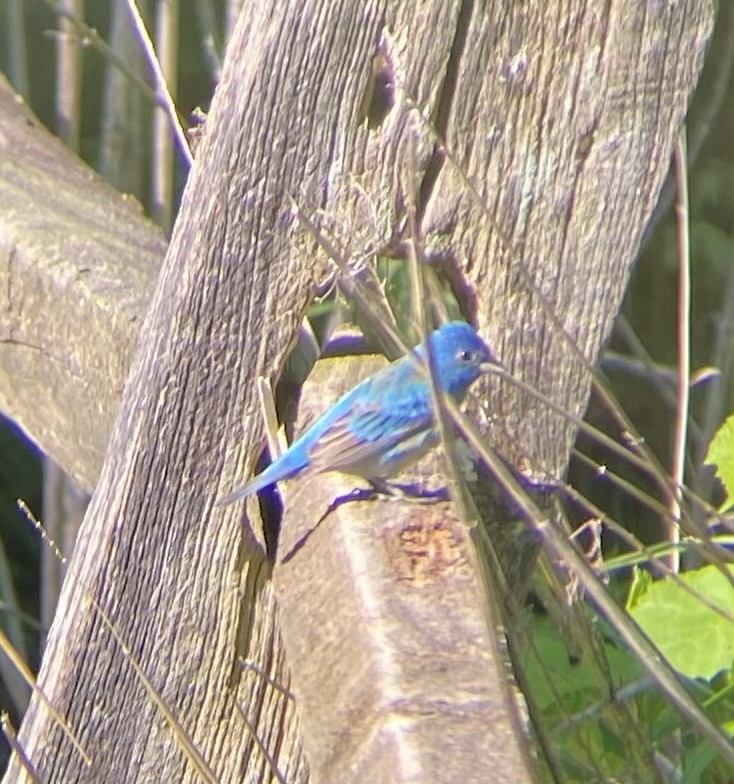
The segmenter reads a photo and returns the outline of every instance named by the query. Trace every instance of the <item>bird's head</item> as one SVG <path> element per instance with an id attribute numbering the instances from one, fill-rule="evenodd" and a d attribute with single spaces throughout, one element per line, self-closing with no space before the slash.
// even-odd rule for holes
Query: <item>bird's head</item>
<path id="1" fill-rule="evenodd" d="M 487 345 L 471 326 L 463 322 L 449 322 L 432 333 L 429 340 L 441 387 L 459 402 L 463 400 L 469 387 L 484 373 L 494 369 L 501 368 L 501 364 L 494 356 Z M 419 348 L 419 354 L 423 356 L 423 351 Z"/>

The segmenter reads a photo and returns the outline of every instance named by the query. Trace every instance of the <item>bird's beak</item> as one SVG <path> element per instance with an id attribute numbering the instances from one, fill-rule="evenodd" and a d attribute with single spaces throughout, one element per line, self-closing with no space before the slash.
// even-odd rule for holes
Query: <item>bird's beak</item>
<path id="1" fill-rule="evenodd" d="M 492 373 L 498 375 L 500 375 L 504 373 L 506 369 L 502 363 L 497 360 L 485 362 L 479 366 L 480 370 L 483 374 Z"/>

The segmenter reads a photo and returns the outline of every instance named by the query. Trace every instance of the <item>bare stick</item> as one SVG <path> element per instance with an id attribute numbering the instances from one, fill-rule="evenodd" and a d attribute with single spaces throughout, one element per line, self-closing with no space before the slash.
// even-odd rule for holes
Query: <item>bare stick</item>
<path id="1" fill-rule="evenodd" d="M 135 0 L 126 0 L 134 24 L 153 74 L 157 99 L 164 105 L 181 153 L 186 163 L 190 167 L 194 161 L 182 127 L 179 121 L 176 109 L 173 100 L 169 91 L 159 62 L 156 56 L 152 42 L 148 34 L 143 20 L 137 7 Z"/>
<path id="2" fill-rule="evenodd" d="M 680 542 L 680 527 L 682 488 L 684 477 L 690 398 L 690 318 L 691 312 L 690 275 L 690 255 L 688 185 L 686 162 L 686 135 L 684 126 L 681 130 L 674 153 L 675 174 L 678 192 L 676 207 L 678 231 L 679 269 L 678 328 L 678 392 L 675 423 L 672 474 L 675 490 L 671 499 L 668 529 L 668 540 L 673 544 Z M 680 570 L 680 551 L 675 547 L 670 556 L 670 569 L 676 573 Z"/>

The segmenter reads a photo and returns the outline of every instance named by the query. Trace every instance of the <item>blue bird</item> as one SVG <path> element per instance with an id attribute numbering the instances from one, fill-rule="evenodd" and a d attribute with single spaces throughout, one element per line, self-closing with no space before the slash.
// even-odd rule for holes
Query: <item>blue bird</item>
<path id="1" fill-rule="evenodd" d="M 216 503 L 220 506 L 229 505 L 282 480 L 329 471 L 337 471 L 358 476 L 378 484 L 381 479 L 398 473 L 406 466 L 416 461 L 438 444 L 440 437 L 434 421 L 429 379 L 410 356 L 404 356 L 363 381 L 342 397 L 274 462 L 249 482 Z M 461 404 L 471 384 L 482 374 L 500 365 L 472 326 L 462 322 L 449 322 L 433 332 L 429 338 L 439 388 Z M 414 349 L 415 356 L 424 361 L 424 351 L 422 343 Z"/>

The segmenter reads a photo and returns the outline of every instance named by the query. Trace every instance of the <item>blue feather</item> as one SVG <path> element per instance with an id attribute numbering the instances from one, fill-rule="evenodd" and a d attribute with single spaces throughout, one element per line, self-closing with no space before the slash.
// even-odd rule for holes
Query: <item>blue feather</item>
<path id="1" fill-rule="evenodd" d="M 433 418 L 430 382 L 425 373 L 416 365 L 414 357 L 406 356 L 394 362 L 359 384 L 341 398 L 274 462 L 252 480 L 219 501 L 218 505 L 231 504 L 278 482 L 304 475 L 336 470 L 370 479 L 379 479 L 393 475 L 417 460 L 438 443 L 438 435 Z M 487 369 L 498 364 L 489 349 L 472 327 L 462 322 L 450 322 L 432 333 L 429 339 L 439 387 L 458 402 L 463 400 L 470 385 Z M 414 354 L 423 361 L 423 345 L 414 348 Z"/>

